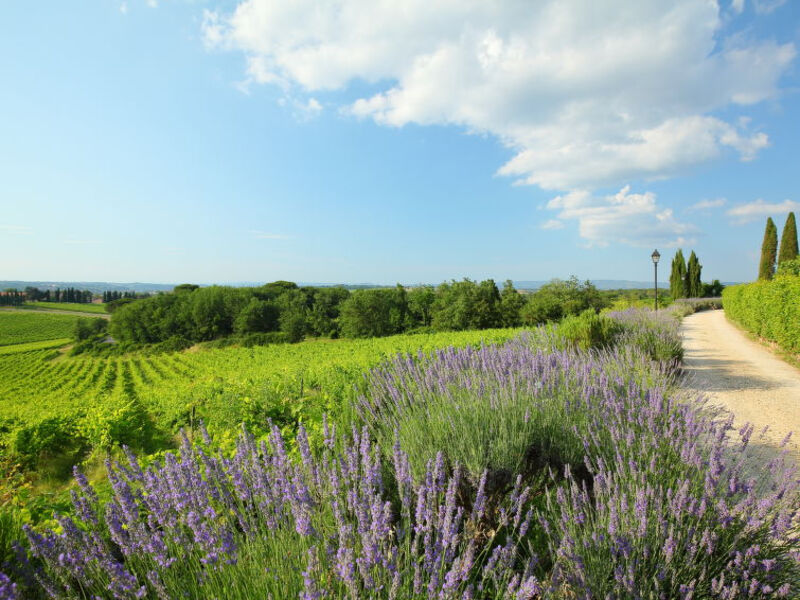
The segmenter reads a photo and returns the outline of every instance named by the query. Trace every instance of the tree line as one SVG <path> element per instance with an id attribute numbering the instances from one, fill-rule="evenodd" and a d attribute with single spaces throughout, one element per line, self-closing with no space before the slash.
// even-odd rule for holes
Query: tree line
<path id="1" fill-rule="evenodd" d="M 124 292 L 113 290 L 102 291 L 102 302 L 106 303 L 125 298 L 128 299 L 134 299 L 139 298 L 146 297 L 150 294 L 138 294 L 132 291 L 124 291 Z"/>
<path id="2" fill-rule="evenodd" d="M 501 291 L 492 278 L 479 282 L 468 279 L 446 282 L 437 286 L 423 285 L 407 289 L 399 284 L 395 287 L 349 291 L 343 287 L 301 287 L 292 282 L 278 281 L 251 288 L 213 286 L 201 288 L 190 284 L 178 285 L 172 293 L 156 295 L 117 306 L 112 315 L 109 331 L 118 341 L 149 344 L 178 340 L 195 343 L 233 336 L 255 336 L 258 343 L 277 341 L 296 342 L 308 336 L 360 338 L 383 336 L 409 332 L 450 331 L 534 325 L 591 309 L 598 311 L 608 305 L 608 300 L 589 281 L 581 282 L 573 277 L 567 280 L 553 280 L 532 294 L 524 295 L 516 290 L 511 281 L 506 281 Z"/>
<path id="3" fill-rule="evenodd" d="M 24 303 L 25 299 L 25 295 L 17 290 L 12 288 L 13 289 L 8 289 L 0 293 L 0 306 L 18 306 Z"/>
<path id="4" fill-rule="evenodd" d="M 778 250 L 778 242 L 777 229 L 771 217 L 767 218 L 765 233 L 762 243 L 758 280 L 771 280 L 777 272 L 785 271 L 796 275 L 800 269 L 798 262 L 798 238 L 795 214 L 791 211 L 787 217 L 781 237 L 780 250 Z"/>
<path id="5" fill-rule="evenodd" d="M 41 290 L 35 287 L 25 287 L 24 293 L 27 301 L 54 302 L 87 303 L 92 303 L 93 293 L 89 290 L 81 290 L 71 287 L 64 289 L 58 288 L 54 290 Z"/>
<path id="6" fill-rule="evenodd" d="M 688 262 L 685 260 L 682 249 L 678 249 L 672 261 L 670 279 L 670 293 L 673 299 L 708 297 L 720 297 L 724 287 L 717 278 L 711 283 L 702 283 L 701 278 L 702 266 L 693 249 L 691 253 Z"/>

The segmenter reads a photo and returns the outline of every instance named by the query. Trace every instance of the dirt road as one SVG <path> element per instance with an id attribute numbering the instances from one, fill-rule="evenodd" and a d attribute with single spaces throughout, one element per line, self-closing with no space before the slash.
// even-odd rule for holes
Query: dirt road
<path id="1" fill-rule="evenodd" d="M 689 390 L 707 393 L 713 404 L 722 406 L 734 413 L 736 427 L 748 422 L 754 423 L 756 432 L 767 425 L 771 428 L 766 443 L 777 445 L 790 431 L 794 432 L 790 446 L 795 455 L 800 455 L 800 371 L 782 361 L 761 345 L 752 341 L 727 321 L 723 309 L 696 313 L 685 318 L 682 327 L 685 348 L 686 386 Z"/>

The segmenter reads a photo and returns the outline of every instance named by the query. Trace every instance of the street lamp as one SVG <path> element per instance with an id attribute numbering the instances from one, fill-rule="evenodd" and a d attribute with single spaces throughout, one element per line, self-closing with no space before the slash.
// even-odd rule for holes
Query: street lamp
<path id="1" fill-rule="evenodd" d="M 655 310 L 658 311 L 658 286 L 657 271 L 657 267 L 660 257 L 659 250 L 655 249 L 651 256 L 654 265 L 654 269 L 655 297 Z"/>

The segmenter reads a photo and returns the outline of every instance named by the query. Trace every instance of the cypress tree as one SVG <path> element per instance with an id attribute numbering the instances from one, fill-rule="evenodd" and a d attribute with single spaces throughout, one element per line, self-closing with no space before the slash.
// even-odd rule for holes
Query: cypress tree
<path id="1" fill-rule="evenodd" d="M 758 280 L 768 280 L 772 279 L 775 273 L 775 268 L 778 242 L 777 237 L 777 229 L 771 217 L 768 217 L 762 244 L 761 259 L 759 269 Z"/>
<path id="2" fill-rule="evenodd" d="M 686 280 L 687 297 L 696 298 L 702 296 L 701 272 L 702 268 L 694 251 L 692 251 L 687 265 Z"/>
<path id="3" fill-rule="evenodd" d="M 683 298 L 686 297 L 686 287 L 685 283 L 686 273 L 686 264 L 681 248 L 676 253 L 673 259 L 670 278 L 670 292 L 673 299 Z"/>
<path id="4" fill-rule="evenodd" d="M 790 212 L 787 217 L 783 230 L 780 243 L 780 248 L 777 261 L 779 266 L 783 262 L 797 258 L 798 254 L 798 238 L 794 212 Z"/>

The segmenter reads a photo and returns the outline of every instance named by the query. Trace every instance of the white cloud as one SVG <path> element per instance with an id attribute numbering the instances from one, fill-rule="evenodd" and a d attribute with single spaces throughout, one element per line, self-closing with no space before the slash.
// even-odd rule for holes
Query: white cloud
<path id="1" fill-rule="evenodd" d="M 282 234 L 272 233 L 255 230 L 250 230 L 249 233 L 252 234 L 255 239 L 285 240 L 291 239 L 291 236 L 286 235 Z"/>
<path id="2" fill-rule="evenodd" d="M 722 198 L 718 198 L 716 199 L 706 199 L 702 200 L 687 208 L 686 212 L 708 211 L 710 209 L 722 207 L 726 204 L 726 199 Z"/>
<path id="3" fill-rule="evenodd" d="M 32 228 L 28 226 L 12 225 L 0 225 L 0 233 L 4 233 L 12 235 L 28 235 L 32 233 Z"/>
<path id="4" fill-rule="evenodd" d="M 564 226 L 563 222 L 556 219 L 549 219 L 540 226 L 541 229 L 548 230 L 553 230 L 562 229 Z"/>
<path id="5" fill-rule="evenodd" d="M 604 197 L 596 197 L 586 190 L 571 191 L 567 194 L 555 197 L 548 202 L 547 208 L 559 211 L 557 217 L 561 220 L 577 220 L 580 236 L 586 240 L 589 246 L 605 246 L 612 242 L 617 242 L 640 247 L 656 246 L 674 247 L 693 243 L 696 229 L 693 225 L 677 221 L 671 209 L 659 206 L 656 201 L 656 196 L 651 191 L 640 194 L 630 193 L 630 186 L 625 186 L 617 194 Z"/>
<path id="6" fill-rule="evenodd" d="M 147 0 L 147 6 L 151 8 L 157 8 L 158 6 L 158 0 Z"/>
<path id="7" fill-rule="evenodd" d="M 731 5 L 732 10 L 738 14 L 742 13 L 744 8 L 744 0 L 732 0 Z"/>
<path id="8" fill-rule="evenodd" d="M 457 125 L 469 132 L 493 134 L 516 153 L 498 172 L 552 190 L 590 189 L 638 178 L 663 178 L 731 152 L 748 161 L 769 143 L 765 132 L 748 130 L 748 123 L 709 116 L 712 111 L 731 106 L 746 107 L 778 95 L 778 80 L 795 58 L 795 45 L 725 34 L 718 4 L 707 0 L 643 0 L 633 3 L 626 0 L 560 0 L 488 2 L 484 0 L 403 1 L 345 0 L 321 4 L 315 0 L 243 0 L 230 15 L 206 11 L 203 26 L 207 45 L 242 51 L 246 57 L 248 82 L 275 85 L 298 96 L 346 88 L 353 82 L 371 82 L 379 91 L 354 100 L 345 111 L 393 127 L 411 123 Z M 734 0 L 734 11 L 744 5 Z"/>
<path id="9" fill-rule="evenodd" d="M 760 218 L 785 214 L 791 211 L 800 210 L 800 203 L 787 199 L 780 203 L 766 203 L 763 199 L 759 198 L 753 202 L 741 204 L 728 210 L 726 214 L 731 217 L 734 223 L 743 224 Z"/>
<path id="10" fill-rule="evenodd" d="M 124 1 L 120 3 L 119 7 L 119 11 L 125 16 L 128 12 L 128 6 L 127 2 Z"/>

